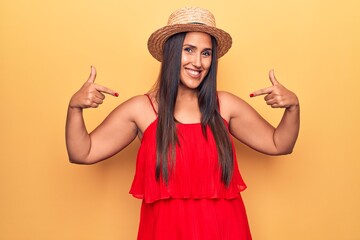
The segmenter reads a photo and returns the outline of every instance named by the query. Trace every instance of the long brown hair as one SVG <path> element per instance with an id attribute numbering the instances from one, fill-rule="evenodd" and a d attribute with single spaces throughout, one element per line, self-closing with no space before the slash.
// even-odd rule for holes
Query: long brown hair
<path id="1" fill-rule="evenodd" d="M 157 149 L 156 150 L 156 180 L 162 179 L 167 185 L 169 179 L 169 173 L 174 165 L 176 156 L 175 152 L 175 148 L 178 143 L 174 113 L 177 94 L 180 81 L 181 56 L 183 43 L 186 33 L 179 33 L 170 37 L 164 45 L 163 56 L 160 73 L 157 84 L 158 118 L 158 122 L 156 136 Z M 208 74 L 198 88 L 198 101 L 201 114 L 201 125 L 204 136 L 207 140 L 206 128 L 209 126 L 215 140 L 217 147 L 219 162 L 222 171 L 221 180 L 225 185 L 229 185 L 232 177 L 233 167 L 233 156 L 232 147 L 229 134 L 223 119 L 220 114 L 216 88 L 217 88 L 217 61 L 216 48 L 217 44 L 215 38 L 212 37 L 212 62 Z"/>

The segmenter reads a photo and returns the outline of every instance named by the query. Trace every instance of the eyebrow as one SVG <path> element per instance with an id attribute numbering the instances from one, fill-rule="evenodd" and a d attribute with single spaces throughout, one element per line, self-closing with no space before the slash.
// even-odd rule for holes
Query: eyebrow
<path id="1" fill-rule="evenodd" d="M 196 49 L 197 49 L 197 47 L 193 45 L 189 44 L 184 44 L 183 47 L 185 46 L 190 47 Z M 206 48 L 201 51 L 207 51 L 208 50 L 212 51 L 212 48 Z"/>

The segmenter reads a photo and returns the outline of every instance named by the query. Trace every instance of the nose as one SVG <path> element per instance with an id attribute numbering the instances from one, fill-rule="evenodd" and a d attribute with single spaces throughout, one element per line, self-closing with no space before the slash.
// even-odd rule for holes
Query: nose
<path id="1" fill-rule="evenodd" d="M 201 54 L 195 54 L 193 60 L 192 65 L 197 68 L 200 68 L 201 66 Z"/>

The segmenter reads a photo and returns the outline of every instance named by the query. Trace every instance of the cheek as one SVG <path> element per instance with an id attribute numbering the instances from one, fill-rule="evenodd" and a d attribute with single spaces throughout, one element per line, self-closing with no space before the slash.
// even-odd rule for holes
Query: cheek
<path id="1" fill-rule="evenodd" d="M 205 61 L 204 63 L 204 67 L 207 71 L 208 70 L 210 69 L 212 60 L 210 59 L 209 59 Z"/>
<path id="2" fill-rule="evenodd" d="M 185 55 L 182 55 L 181 61 L 182 65 L 184 65 L 188 63 L 189 61 L 189 57 Z"/>

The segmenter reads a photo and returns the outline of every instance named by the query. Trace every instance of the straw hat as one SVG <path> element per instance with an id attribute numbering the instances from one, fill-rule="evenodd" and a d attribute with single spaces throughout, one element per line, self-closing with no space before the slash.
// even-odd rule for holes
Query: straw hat
<path id="1" fill-rule="evenodd" d="M 171 14 L 168 20 L 168 24 L 164 27 L 159 29 L 153 33 L 148 40 L 148 49 L 152 56 L 156 59 L 161 62 L 163 55 L 163 48 L 165 43 L 168 38 L 175 34 L 182 32 L 189 32 L 193 31 L 198 32 L 203 32 L 207 33 L 211 35 L 216 38 L 217 44 L 217 54 L 218 58 L 224 55 L 231 47 L 232 43 L 232 39 L 230 35 L 226 32 L 218 28 L 216 28 L 215 19 L 212 13 L 208 10 L 196 7 L 186 7 L 178 10 Z"/>

